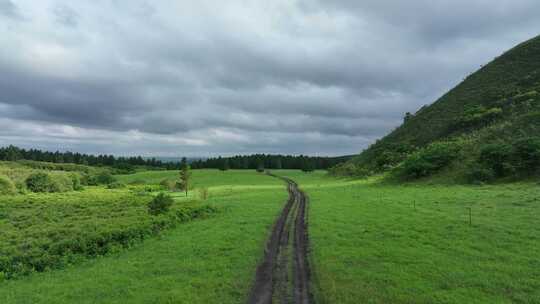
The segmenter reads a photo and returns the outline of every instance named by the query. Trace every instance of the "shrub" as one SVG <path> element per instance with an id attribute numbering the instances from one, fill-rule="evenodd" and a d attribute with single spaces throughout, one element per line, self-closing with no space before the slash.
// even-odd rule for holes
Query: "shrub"
<path id="1" fill-rule="evenodd" d="M 78 191 L 83 190 L 83 187 L 81 182 L 81 178 L 76 174 L 71 174 L 70 177 L 71 177 L 73 190 Z"/>
<path id="2" fill-rule="evenodd" d="M 16 188 L 14 184 L 11 179 L 5 176 L 0 175 L 0 195 L 11 195 L 16 193 Z"/>
<path id="3" fill-rule="evenodd" d="M 386 170 L 391 168 L 403 160 L 403 154 L 392 151 L 385 151 L 381 153 L 376 157 L 375 162 L 377 169 L 382 170 Z"/>
<path id="4" fill-rule="evenodd" d="M 21 194 L 27 194 L 28 192 L 28 190 L 24 181 L 16 181 L 15 184 L 16 190 Z"/>
<path id="5" fill-rule="evenodd" d="M 104 171 L 100 173 L 96 176 L 98 184 L 107 185 L 112 183 L 116 181 L 116 180 L 112 175 L 111 173 L 107 171 Z"/>
<path id="6" fill-rule="evenodd" d="M 25 181 L 27 189 L 33 192 L 59 192 L 59 186 L 55 182 L 50 176 L 49 174 L 41 172 L 37 172 L 30 175 Z"/>
<path id="7" fill-rule="evenodd" d="M 48 192 L 64 192 L 73 191 L 73 181 L 72 177 L 66 174 L 51 174 L 49 175 L 53 183 L 53 190 Z"/>
<path id="8" fill-rule="evenodd" d="M 514 170 L 511 160 L 513 152 L 512 150 L 512 146 L 508 144 L 490 144 L 485 146 L 481 149 L 480 154 L 479 162 L 487 167 L 492 169 L 496 177 L 502 177 L 511 174 Z"/>
<path id="9" fill-rule="evenodd" d="M 479 183 L 492 181 L 495 177 L 495 173 L 494 173 L 493 169 L 484 167 L 484 166 L 477 164 L 472 164 L 474 165 L 470 166 L 466 175 L 468 182 L 473 183 Z"/>
<path id="10" fill-rule="evenodd" d="M 514 149 L 514 153 L 516 161 L 516 166 L 520 173 L 527 175 L 530 175 L 536 172 L 540 167 L 540 138 L 526 138 L 515 141 L 513 145 Z"/>
<path id="11" fill-rule="evenodd" d="M 119 189 L 124 188 L 127 186 L 123 183 L 119 182 L 113 182 L 107 185 L 108 190 L 109 189 Z"/>
<path id="12" fill-rule="evenodd" d="M 436 142 L 413 154 L 404 161 L 402 166 L 400 169 L 402 174 L 407 178 L 418 178 L 428 176 L 438 171 L 452 162 L 458 155 L 460 148 L 455 142 Z"/>
<path id="13" fill-rule="evenodd" d="M 502 116 L 503 112 L 501 108 L 494 108 L 486 109 L 481 106 L 476 106 L 465 111 L 465 113 L 460 122 L 465 126 L 472 126 L 489 123 Z"/>
<path id="14" fill-rule="evenodd" d="M 342 163 L 335 166 L 329 169 L 329 175 L 340 176 L 363 177 L 369 176 L 371 173 L 369 170 L 363 167 L 350 162 L 345 162 L 347 163 Z"/>
<path id="15" fill-rule="evenodd" d="M 116 181 L 116 180 L 112 174 L 108 171 L 104 171 L 97 174 L 89 174 L 83 175 L 83 179 L 81 180 L 82 184 L 92 186 L 103 185 L 107 185 L 112 183 Z"/>
<path id="16" fill-rule="evenodd" d="M 208 188 L 202 187 L 204 188 L 200 188 L 199 191 L 200 198 L 203 200 L 207 200 L 209 195 L 209 191 Z"/>
<path id="17" fill-rule="evenodd" d="M 163 193 L 159 193 L 153 200 L 149 202 L 148 207 L 148 213 L 152 215 L 157 215 L 162 214 L 168 212 L 174 201 L 172 197 Z"/>
<path id="18" fill-rule="evenodd" d="M 176 190 L 176 183 L 174 181 L 167 179 L 165 179 L 160 182 L 160 186 L 165 190 L 172 191 Z"/>

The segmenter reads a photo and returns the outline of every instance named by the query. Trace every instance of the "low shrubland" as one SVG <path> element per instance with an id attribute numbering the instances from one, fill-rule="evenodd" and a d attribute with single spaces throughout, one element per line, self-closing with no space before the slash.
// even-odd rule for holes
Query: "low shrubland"
<path id="1" fill-rule="evenodd" d="M 9 177 L 0 175 L 0 195 L 11 195 L 16 193 L 16 189 L 15 185 L 11 179 Z"/>
<path id="2" fill-rule="evenodd" d="M 34 271 L 38 272 L 72 263 L 81 258 L 107 254 L 118 249 L 128 247 L 137 242 L 164 229 L 185 221 L 215 212 L 215 208 L 195 202 L 186 202 L 171 204 L 169 213 L 152 216 L 147 213 L 147 203 L 152 200 L 152 196 L 140 196 L 128 191 L 114 192 L 99 188 L 93 188 L 80 192 L 37 194 L 31 194 L 12 197 L 0 196 L 0 273 L 7 278 L 17 277 Z"/>
<path id="3" fill-rule="evenodd" d="M 395 170 L 395 174 L 406 179 L 415 179 L 432 175 L 448 165 L 457 158 L 460 150 L 459 144 L 452 142 L 436 142 L 414 153 L 403 162 L 400 167 Z"/>

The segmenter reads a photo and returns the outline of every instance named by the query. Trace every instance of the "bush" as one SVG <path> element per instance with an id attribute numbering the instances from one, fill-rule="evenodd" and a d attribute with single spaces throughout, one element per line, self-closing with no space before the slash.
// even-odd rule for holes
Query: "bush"
<path id="1" fill-rule="evenodd" d="M 477 183 L 490 182 L 490 181 L 494 180 L 495 176 L 493 169 L 489 168 L 476 164 L 473 164 L 475 165 L 470 166 L 466 175 L 468 182 L 473 183 Z"/>
<path id="2" fill-rule="evenodd" d="M 174 201 L 172 197 L 163 193 L 159 193 L 153 200 L 149 202 L 148 207 L 148 213 L 152 215 L 157 215 L 162 214 L 168 212 Z"/>
<path id="3" fill-rule="evenodd" d="M 356 165 L 350 162 L 345 162 L 347 163 L 342 163 L 335 166 L 329 169 L 329 175 L 340 176 L 361 177 L 365 177 L 371 175 L 371 172 L 367 169 L 361 166 Z"/>
<path id="4" fill-rule="evenodd" d="M 53 190 L 48 192 L 64 192 L 73 191 L 73 180 L 71 176 L 66 174 L 50 174 L 50 178 L 52 179 L 53 183 Z"/>
<path id="5" fill-rule="evenodd" d="M 84 175 L 82 181 L 81 179 L 82 184 L 90 186 L 107 185 L 112 183 L 116 181 L 116 180 L 112 174 L 108 171 L 104 171 L 96 175 Z"/>
<path id="6" fill-rule="evenodd" d="M 83 190 L 83 187 L 81 182 L 81 178 L 76 174 L 71 174 L 72 186 L 73 190 L 78 191 Z"/>
<path id="7" fill-rule="evenodd" d="M 160 186 L 165 190 L 169 191 L 173 191 L 176 190 L 176 183 L 174 181 L 167 179 L 165 179 L 160 182 Z"/>
<path id="8" fill-rule="evenodd" d="M 436 142 L 413 154 L 404 161 L 402 166 L 400 169 L 402 174 L 407 178 L 419 178 L 428 176 L 438 171 L 452 162 L 458 155 L 460 148 L 455 142 Z"/>
<path id="9" fill-rule="evenodd" d="M 403 153 L 400 153 L 392 151 L 384 151 L 377 156 L 375 160 L 376 168 L 379 170 L 385 170 L 390 169 L 402 161 L 404 157 Z"/>
<path id="10" fill-rule="evenodd" d="M 480 153 L 479 162 L 485 166 L 492 169 L 496 177 L 505 177 L 513 175 L 520 175 L 529 176 L 537 173 L 540 168 L 540 138 L 536 137 L 517 139 L 510 144 L 503 143 L 493 144 L 489 144 L 482 148 Z"/>
<path id="11" fill-rule="evenodd" d="M 480 154 L 479 162 L 488 168 L 492 169 L 493 172 L 496 177 L 502 177 L 506 176 L 510 174 L 515 170 L 511 162 L 513 151 L 512 145 L 507 144 L 490 144 L 485 146 L 481 149 Z"/>
<path id="12" fill-rule="evenodd" d="M 127 186 L 123 183 L 119 182 L 114 182 L 107 185 L 108 190 L 109 189 L 119 189 L 124 188 Z"/>
<path id="13" fill-rule="evenodd" d="M 116 181 L 116 180 L 112 175 L 110 172 L 106 171 L 99 173 L 96 178 L 97 178 L 97 183 L 103 185 L 107 185 L 112 183 Z"/>
<path id="14" fill-rule="evenodd" d="M 12 195 L 16 193 L 16 188 L 14 184 L 11 179 L 5 176 L 1 176 L 0 174 L 0 195 Z"/>
<path id="15" fill-rule="evenodd" d="M 513 144 L 514 150 L 514 154 L 516 161 L 515 165 L 520 172 L 525 175 L 530 175 L 536 172 L 540 167 L 540 138 L 527 138 L 518 140 Z"/>
<path id="16" fill-rule="evenodd" d="M 203 200 L 207 200 L 209 195 L 209 191 L 208 188 L 204 188 L 204 187 L 199 189 L 200 198 Z"/>
<path id="17" fill-rule="evenodd" d="M 59 192 L 59 186 L 55 182 L 50 176 L 49 174 L 41 172 L 37 172 L 39 173 L 34 173 L 29 176 L 25 181 L 27 189 L 33 192 Z"/>

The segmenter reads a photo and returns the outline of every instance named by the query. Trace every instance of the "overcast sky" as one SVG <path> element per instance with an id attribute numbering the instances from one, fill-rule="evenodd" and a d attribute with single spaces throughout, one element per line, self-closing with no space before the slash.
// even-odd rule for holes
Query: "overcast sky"
<path id="1" fill-rule="evenodd" d="M 242 154 L 259 152 L 322 155 L 356 154 L 400 124 L 404 113 L 433 102 L 469 74 L 516 44 L 540 34 L 540 0 L 362 0 L 180 1 L 96 0 L 92 1 L 0 0 L 0 146 L 12 144 L 25 147 L 123 155 L 196 156 Z"/>

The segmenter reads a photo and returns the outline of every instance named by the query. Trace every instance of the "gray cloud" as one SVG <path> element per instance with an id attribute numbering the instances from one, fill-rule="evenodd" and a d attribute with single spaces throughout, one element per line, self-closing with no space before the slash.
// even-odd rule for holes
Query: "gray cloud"
<path id="1" fill-rule="evenodd" d="M 53 8 L 53 12 L 55 16 L 56 21 L 60 24 L 69 27 L 77 27 L 78 24 L 79 14 L 69 6 L 62 4 L 58 4 Z"/>
<path id="2" fill-rule="evenodd" d="M 0 16 L 17 19 L 20 18 L 19 12 L 16 5 L 11 1 L 9 0 L 0 0 Z"/>
<path id="3" fill-rule="evenodd" d="M 356 153 L 399 124 L 404 112 L 413 111 L 437 98 L 468 74 L 512 46 L 537 34 L 540 22 L 534 13 L 540 11 L 540 3 L 532 0 L 470 1 L 344 1 L 275 0 L 265 3 L 198 1 L 129 1 L 18 1 L 16 7 L 12 1 L 0 1 L 0 18 L 18 19 L 24 11 L 24 21 L 0 27 L 0 114 L 0 145 L 13 143 L 52 149 L 70 149 L 92 152 L 205 155 L 260 152 L 325 154 L 332 155 Z"/>

